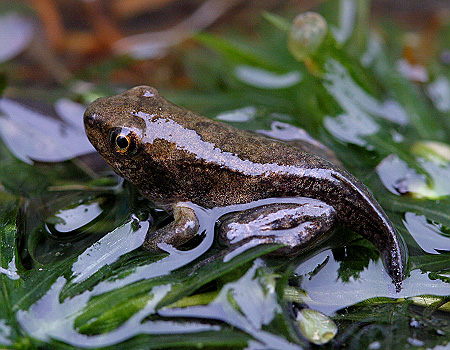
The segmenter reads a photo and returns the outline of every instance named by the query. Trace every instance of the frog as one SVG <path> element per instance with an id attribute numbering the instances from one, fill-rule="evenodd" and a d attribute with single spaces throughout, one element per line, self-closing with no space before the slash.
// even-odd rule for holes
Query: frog
<path id="1" fill-rule="evenodd" d="M 185 244 L 199 233 L 199 220 L 194 206 L 207 209 L 252 203 L 257 205 L 229 213 L 222 219 L 218 229 L 219 240 L 229 247 L 248 243 L 280 245 L 275 254 L 296 255 L 318 246 L 332 234 L 337 222 L 373 243 L 379 252 L 387 272 L 398 292 L 405 277 L 407 264 L 405 244 L 386 214 L 367 187 L 340 164 L 332 151 L 317 142 L 302 142 L 294 144 L 288 140 L 277 140 L 270 135 L 243 130 L 217 120 L 211 119 L 172 103 L 160 95 L 154 87 L 138 86 L 117 95 L 99 98 L 90 104 L 84 114 L 85 131 L 90 142 L 117 174 L 134 184 L 144 196 L 173 216 L 173 222 L 146 235 L 142 248 L 150 252 L 162 251 L 168 245 L 176 248 Z"/>

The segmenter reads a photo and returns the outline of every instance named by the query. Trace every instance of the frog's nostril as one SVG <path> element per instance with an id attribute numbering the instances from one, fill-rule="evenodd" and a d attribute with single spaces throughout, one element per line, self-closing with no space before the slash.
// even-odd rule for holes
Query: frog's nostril
<path id="1" fill-rule="evenodd" d="M 87 125 L 92 126 L 94 124 L 95 120 L 95 114 L 87 114 L 86 116 L 85 114 L 84 120 Z"/>

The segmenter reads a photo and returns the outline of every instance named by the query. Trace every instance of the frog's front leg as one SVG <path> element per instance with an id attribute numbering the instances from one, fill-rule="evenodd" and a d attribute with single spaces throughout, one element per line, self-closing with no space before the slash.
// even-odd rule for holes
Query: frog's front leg
<path id="1" fill-rule="evenodd" d="M 174 221 L 158 230 L 154 232 L 148 232 L 142 247 L 149 251 L 155 252 L 158 251 L 162 251 L 160 244 L 168 244 L 175 247 L 181 246 L 195 236 L 199 228 L 199 220 L 194 210 L 185 204 L 179 203 L 173 206 L 173 211 Z"/>
<path id="2" fill-rule="evenodd" d="M 265 205 L 230 214 L 222 221 L 219 227 L 219 236 L 221 241 L 230 246 L 241 245 L 246 243 L 257 244 L 266 244 L 271 243 L 281 244 L 285 245 L 273 254 L 294 254 L 318 244 L 327 238 L 332 234 L 332 228 L 335 221 L 336 213 L 334 208 L 321 201 L 307 198 L 303 198 L 305 203 L 277 203 Z"/>

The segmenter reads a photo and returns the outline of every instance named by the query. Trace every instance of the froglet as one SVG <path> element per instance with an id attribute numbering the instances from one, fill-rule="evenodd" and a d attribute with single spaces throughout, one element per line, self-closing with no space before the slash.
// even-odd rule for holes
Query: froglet
<path id="1" fill-rule="evenodd" d="M 387 271 L 399 291 L 405 275 L 406 265 L 406 248 L 388 218 L 367 188 L 356 178 L 341 167 L 326 159 L 326 152 L 321 152 L 322 158 L 309 152 L 319 147 L 295 147 L 288 143 L 239 129 L 207 118 L 173 104 L 161 97 L 156 89 L 145 86 L 139 86 L 115 96 L 97 99 L 85 110 L 84 121 L 87 136 L 96 149 L 117 173 L 137 186 L 143 195 L 174 215 L 174 221 L 161 229 L 147 234 L 143 247 L 150 251 L 157 251 L 162 243 L 177 247 L 185 243 L 197 234 L 199 224 L 195 211 L 186 204 L 190 202 L 205 208 L 219 207 L 256 201 L 268 198 L 299 198 L 298 203 L 274 202 L 230 214 L 223 220 L 219 228 L 219 237 L 228 245 L 251 241 L 262 243 L 282 243 L 279 254 L 295 254 L 314 246 L 329 236 L 334 223 L 338 221 L 370 241 L 378 248 Z"/>

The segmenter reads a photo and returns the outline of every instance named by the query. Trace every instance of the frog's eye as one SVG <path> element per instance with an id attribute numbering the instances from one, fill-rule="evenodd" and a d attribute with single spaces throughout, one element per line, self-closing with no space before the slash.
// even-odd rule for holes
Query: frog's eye
<path id="1" fill-rule="evenodd" d="M 128 155 L 133 154 L 137 151 L 139 143 L 139 138 L 137 134 L 133 131 L 127 128 L 117 128 L 112 131 L 110 139 L 112 147 L 116 153 L 122 154 L 126 154 Z"/>

